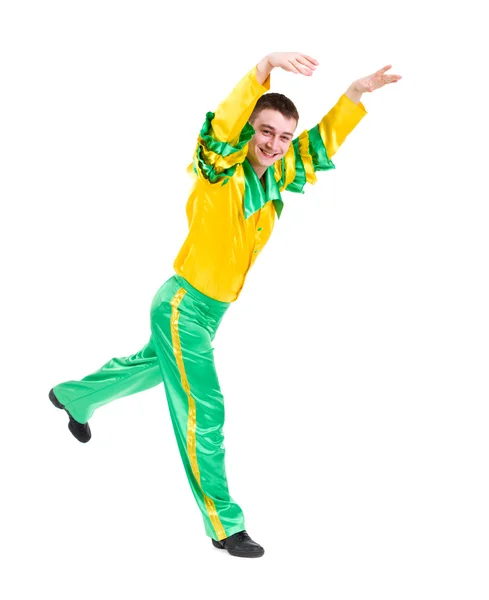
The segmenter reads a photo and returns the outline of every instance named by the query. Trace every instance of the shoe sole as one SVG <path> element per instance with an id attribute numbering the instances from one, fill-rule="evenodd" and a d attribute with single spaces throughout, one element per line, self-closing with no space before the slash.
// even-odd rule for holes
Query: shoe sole
<path id="1" fill-rule="evenodd" d="M 211 538 L 213 546 L 218 549 L 227 550 L 227 552 L 233 556 L 245 558 L 255 558 L 262 557 L 265 552 L 264 550 L 259 552 L 249 553 L 242 553 L 238 551 L 232 549 L 228 549 L 223 546 L 217 541 Z"/>
<path id="2" fill-rule="evenodd" d="M 91 432 L 89 426 L 88 427 L 89 436 L 88 439 L 83 438 L 83 439 L 78 436 L 76 431 L 72 427 L 72 422 L 78 423 L 70 414 L 63 405 L 59 402 L 54 393 L 52 388 L 49 393 L 49 398 L 52 403 L 56 408 L 64 410 L 68 415 L 70 419 L 68 425 L 69 430 L 75 438 L 81 443 L 87 443 L 91 438 Z"/>

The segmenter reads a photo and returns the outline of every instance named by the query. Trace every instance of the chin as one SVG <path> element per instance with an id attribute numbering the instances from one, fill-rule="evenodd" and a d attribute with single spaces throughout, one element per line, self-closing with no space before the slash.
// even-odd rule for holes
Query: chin
<path id="1" fill-rule="evenodd" d="M 281 159 L 282 155 L 276 155 L 278 156 L 271 157 L 267 159 L 264 159 L 260 160 L 260 164 L 263 166 L 269 166 Z"/>

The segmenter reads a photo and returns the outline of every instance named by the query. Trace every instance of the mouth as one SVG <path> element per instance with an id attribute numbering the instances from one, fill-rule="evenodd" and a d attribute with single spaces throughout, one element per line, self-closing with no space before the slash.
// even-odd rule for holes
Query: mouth
<path id="1" fill-rule="evenodd" d="M 280 154 L 278 153 L 269 153 L 261 148 L 259 148 L 260 154 L 266 159 L 272 159 L 278 156 Z"/>

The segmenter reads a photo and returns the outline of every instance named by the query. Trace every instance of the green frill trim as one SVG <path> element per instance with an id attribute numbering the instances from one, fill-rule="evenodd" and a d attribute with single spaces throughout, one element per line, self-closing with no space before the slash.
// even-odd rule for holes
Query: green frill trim
<path id="1" fill-rule="evenodd" d="M 326 149 L 320 134 L 318 125 L 308 131 L 309 141 L 309 145 L 308 150 L 312 160 L 314 171 L 323 171 L 336 168 L 333 162 L 328 158 Z M 295 138 L 293 142 L 294 154 L 295 158 L 296 174 L 294 179 L 286 188 L 287 191 L 302 193 L 307 180 L 304 166 L 299 149 L 299 138 Z"/>
<path id="2" fill-rule="evenodd" d="M 308 131 L 309 139 L 309 152 L 313 161 L 313 166 L 315 171 L 323 171 L 336 168 L 335 167 L 334 163 L 328 158 L 327 151 L 320 134 L 318 125 Z"/>
<path id="3" fill-rule="evenodd" d="M 216 170 L 215 166 L 207 164 L 202 157 L 201 146 L 204 146 L 206 150 L 213 152 L 223 157 L 228 157 L 243 150 L 244 146 L 250 141 L 255 132 L 253 126 L 248 122 L 242 130 L 237 144 L 233 146 L 226 142 L 222 142 L 217 140 L 210 135 L 212 127 L 212 121 L 215 115 L 212 111 L 206 114 L 206 120 L 200 132 L 199 145 L 196 152 L 196 158 L 199 167 L 204 177 L 212 183 L 225 179 L 224 184 L 235 173 L 238 162 L 228 168 Z M 197 167 L 194 163 L 194 171 Z"/>
<path id="4" fill-rule="evenodd" d="M 306 182 L 306 177 L 305 170 L 302 159 L 300 155 L 299 148 L 299 138 L 297 138 L 292 142 L 294 150 L 295 164 L 296 172 L 294 180 L 287 186 L 286 190 L 293 192 L 303 193 L 303 188 Z"/>

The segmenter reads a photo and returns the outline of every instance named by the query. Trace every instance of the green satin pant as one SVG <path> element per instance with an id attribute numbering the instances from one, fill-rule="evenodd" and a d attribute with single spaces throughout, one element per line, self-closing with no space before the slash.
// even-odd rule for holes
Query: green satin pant
<path id="1" fill-rule="evenodd" d="M 162 382 L 165 388 L 171 418 L 179 449 L 191 488 L 203 516 L 206 533 L 209 537 L 220 540 L 246 528 L 241 508 L 230 497 L 225 470 L 225 450 L 223 446 L 224 403 L 215 369 L 212 344 L 218 326 L 229 304 L 213 300 L 198 291 L 182 278 L 175 275 L 164 284 L 154 297 L 151 308 L 151 337 L 147 345 L 139 352 L 128 357 L 112 359 L 96 372 L 79 381 L 69 381 L 53 387 L 55 395 L 77 421 L 84 423 L 91 417 L 95 409 L 118 398 L 148 389 Z"/>

